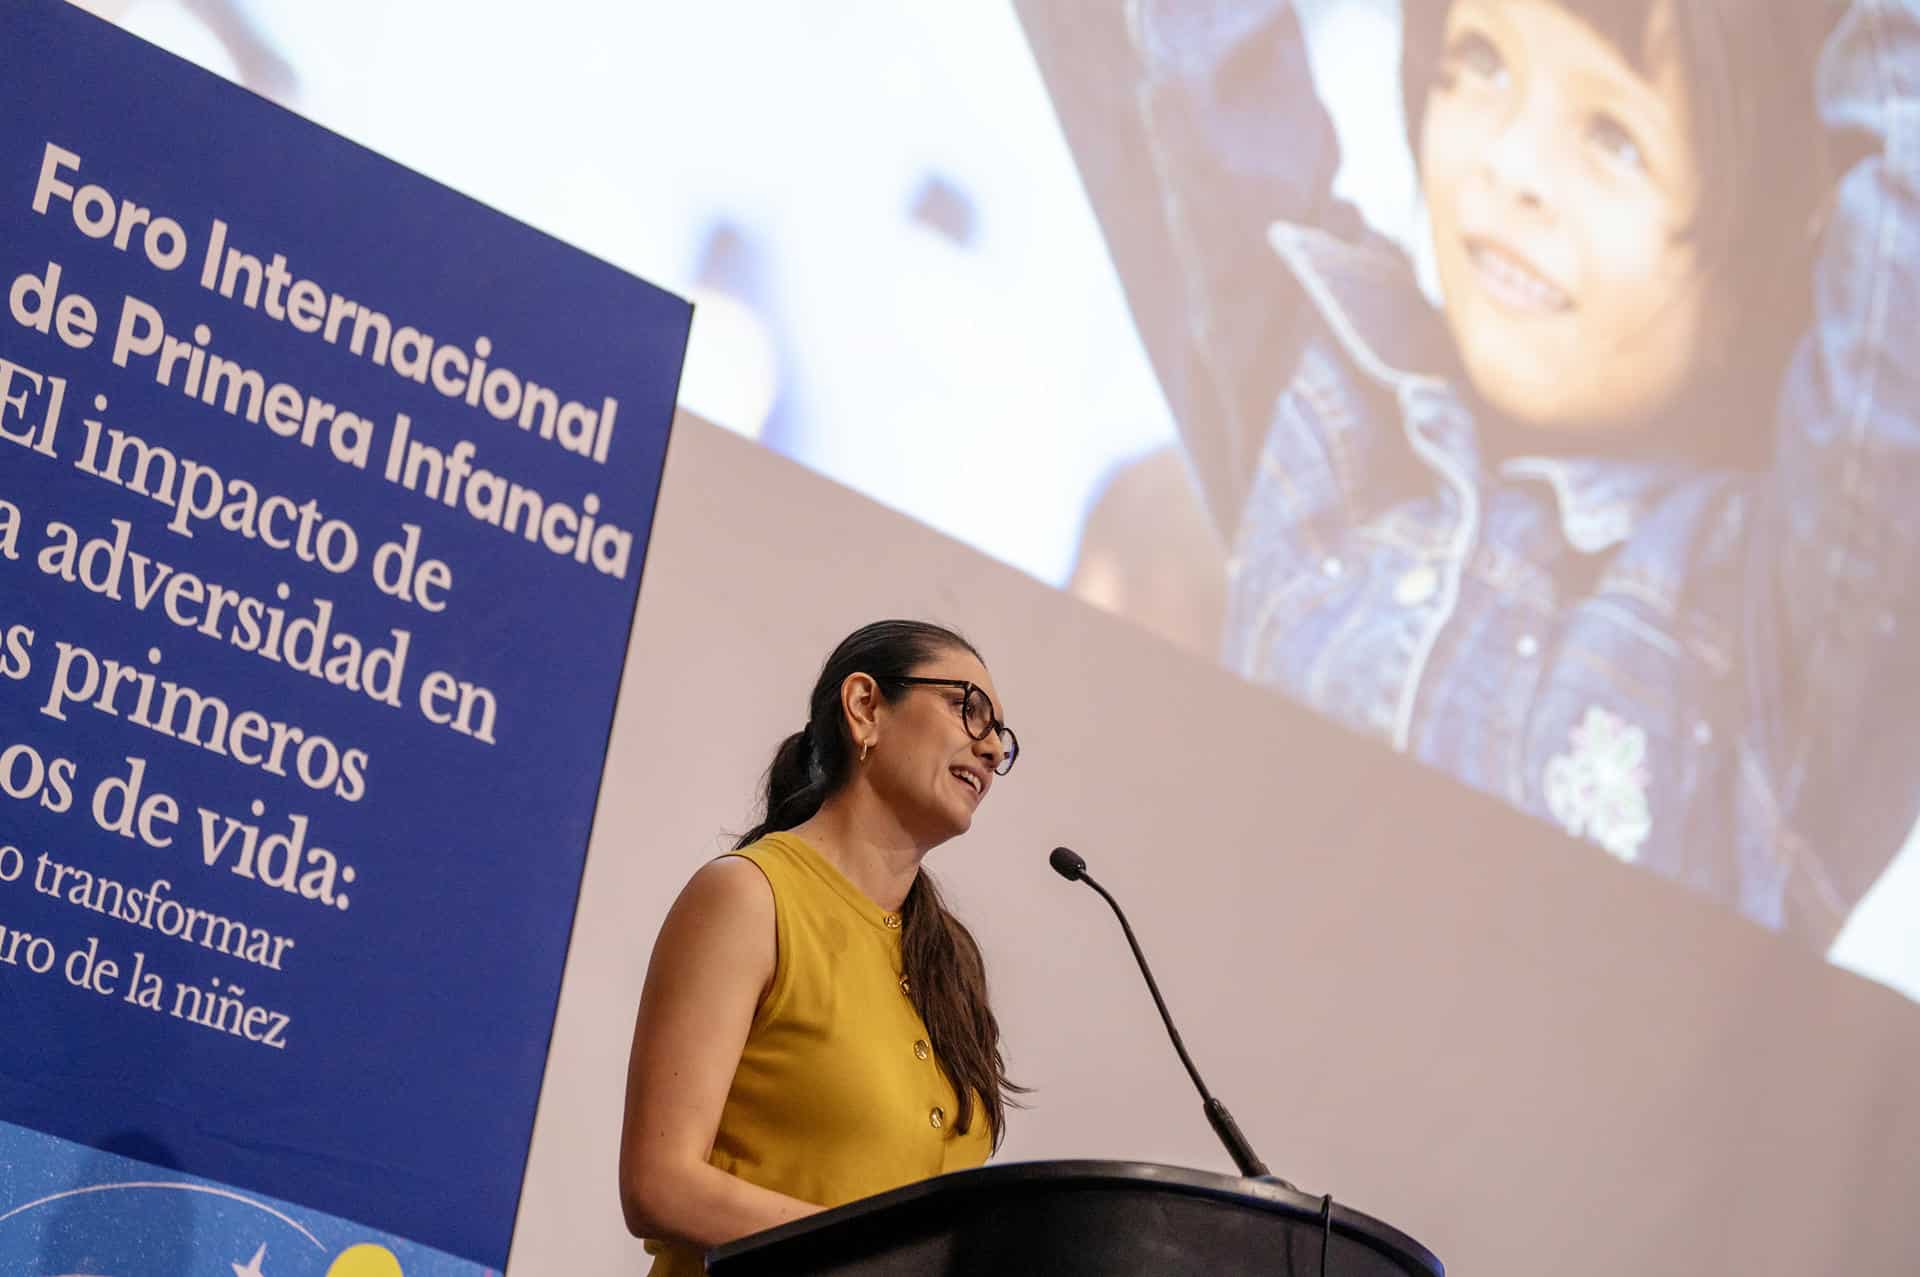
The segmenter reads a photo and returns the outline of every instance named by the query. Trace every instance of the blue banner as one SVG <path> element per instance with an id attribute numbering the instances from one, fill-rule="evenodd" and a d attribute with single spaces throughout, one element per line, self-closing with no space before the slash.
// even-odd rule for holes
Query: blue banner
<path id="1" fill-rule="evenodd" d="M 96 1274 L 102 1277 L 181 1277 L 232 1272 L 242 1277 L 497 1277 L 494 1270 L 286 1202 L 158 1167 L 140 1158 L 158 1153 L 142 1136 L 121 1137 L 102 1149 L 91 1149 L 0 1122 L 0 1272 L 11 1274 Z"/>
<path id="2" fill-rule="evenodd" d="M 690 321 L 689 305 L 52 0 L 12 0 L 0 15 L 0 289 L 0 1019 L 0 1119 L 26 1129 L 249 1197 L 288 1203 L 470 1262 L 503 1268 Z M 63 1188 L 1 1182 L 0 1216 Z"/>

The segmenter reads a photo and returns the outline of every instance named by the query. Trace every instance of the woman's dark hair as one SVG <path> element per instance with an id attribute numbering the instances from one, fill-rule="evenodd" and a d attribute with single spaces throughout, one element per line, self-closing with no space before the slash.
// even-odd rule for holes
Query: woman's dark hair
<path id="1" fill-rule="evenodd" d="M 926 1026 L 935 1053 L 958 1097 L 957 1131 L 970 1130 L 976 1094 L 984 1106 L 995 1149 L 1003 1139 L 1005 1110 L 1012 1095 L 1025 1091 L 1007 1079 L 997 1020 L 990 1007 L 983 955 L 968 929 L 946 908 L 932 875 L 922 866 L 901 910 L 903 966 L 910 998 Z M 887 619 L 864 626 L 843 640 L 827 659 L 811 692 L 808 725 L 781 742 L 764 781 L 764 818 L 735 842 L 736 851 L 772 832 L 791 829 L 811 818 L 853 775 L 854 751 L 841 706 L 841 686 L 849 675 L 862 672 L 876 679 L 882 696 L 890 701 L 904 689 L 890 679 L 909 676 L 934 658 L 957 649 L 979 658 L 977 650 L 957 632 L 931 623 Z"/>
<path id="2" fill-rule="evenodd" d="M 1684 236 L 1701 246 L 1700 259 L 1723 303 L 1717 402 L 1743 418 L 1734 427 L 1756 446 L 1770 445 L 1770 436 L 1752 440 L 1754 420 L 1769 421 L 1779 372 L 1811 318 L 1811 285 L 1819 222 L 1836 173 L 1815 104 L 1815 68 L 1829 30 L 1845 6 L 1840 0 L 1551 0 L 1590 28 L 1642 76 L 1650 79 L 1667 57 L 1676 57 L 1686 74 L 1704 197 Z M 1446 19 L 1454 0 L 1405 0 L 1401 79 L 1407 138 L 1417 158 L 1428 97 L 1443 75 Z M 1750 392 L 1723 397 L 1743 386 Z"/>

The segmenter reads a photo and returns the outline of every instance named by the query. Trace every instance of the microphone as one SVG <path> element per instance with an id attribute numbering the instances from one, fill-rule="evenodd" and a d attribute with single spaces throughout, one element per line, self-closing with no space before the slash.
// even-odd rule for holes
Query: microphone
<path id="1" fill-rule="evenodd" d="M 1243 1176 L 1268 1179 L 1291 1191 L 1298 1191 L 1292 1184 L 1272 1174 L 1259 1158 L 1223 1103 L 1211 1094 L 1198 1073 L 1176 1028 L 1132 929 L 1118 902 L 1088 874 L 1085 859 L 1063 845 L 1054 849 L 1049 856 L 1050 866 L 1066 880 L 1084 882 L 1104 899 L 1118 918 L 1174 1047 L 1201 1098 L 1208 1122 Z"/>
<path id="2" fill-rule="evenodd" d="M 1052 868 L 1064 878 L 1070 881 L 1082 880 L 1086 872 L 1086 863 L 1083 857 L 1064 846 L 1058 846 L 1051 852 L 1049 862 Z"/>

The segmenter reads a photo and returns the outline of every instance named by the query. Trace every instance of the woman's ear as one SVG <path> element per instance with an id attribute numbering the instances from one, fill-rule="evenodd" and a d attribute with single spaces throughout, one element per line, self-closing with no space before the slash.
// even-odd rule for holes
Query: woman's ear
<path id="1" fill-rule="evenodd" d="M 877 683 L 869 674 L 857 672 L 847 676 L 842 683 L 840 691 L 841 706 L 856 752 L 877 742 L 880 714 L 884 701 L 879 692 Z"/>

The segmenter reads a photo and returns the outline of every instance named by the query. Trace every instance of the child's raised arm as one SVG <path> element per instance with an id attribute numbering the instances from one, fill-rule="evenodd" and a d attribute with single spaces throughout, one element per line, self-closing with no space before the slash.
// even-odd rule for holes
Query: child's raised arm
<path id="1" fill-rule="evenodd" d="M 1788 858 L 1787 929 L 1830 938 L 1909 831 L 1920 792 L 1920 0 L 1854 0 L 1823 53 L 1818 82 L 1820 112 L 1828 128 L 1862 137 L 1868 153 L 1844 175 L 1835 193 L 1816 270 L 1813 327 L 1789 364 L 1779 404 L 1777 450 L 1747 569 L 1748 702 L 1757 723 L 1742 770 L 1761 769 L 1766 785 L 1741 784 L 1748 796 L 1770 789 L 1775 801 L 1743 799 L 1741 819 L 1766 825 L 1764 843 Z"/>
<path id="2" fill-rule="evenodd" d="M 1231 533 L 1284 375 L 1295 310 L 1296 286 L 1269 249 L 1265 228 L 1276 219 L 1319 224 L 1354 219 L 1333 203 L 1330 189 L 1339 158 L 1333 129 L 1315 93 L 1299 22 L 1287 0 L 1135 0 L 1095 5 L 1082 0 L 1021 0 L 1020 13 L 1124 287 L 1132 314 L 1200 480 L 1216 525 Z"/>

